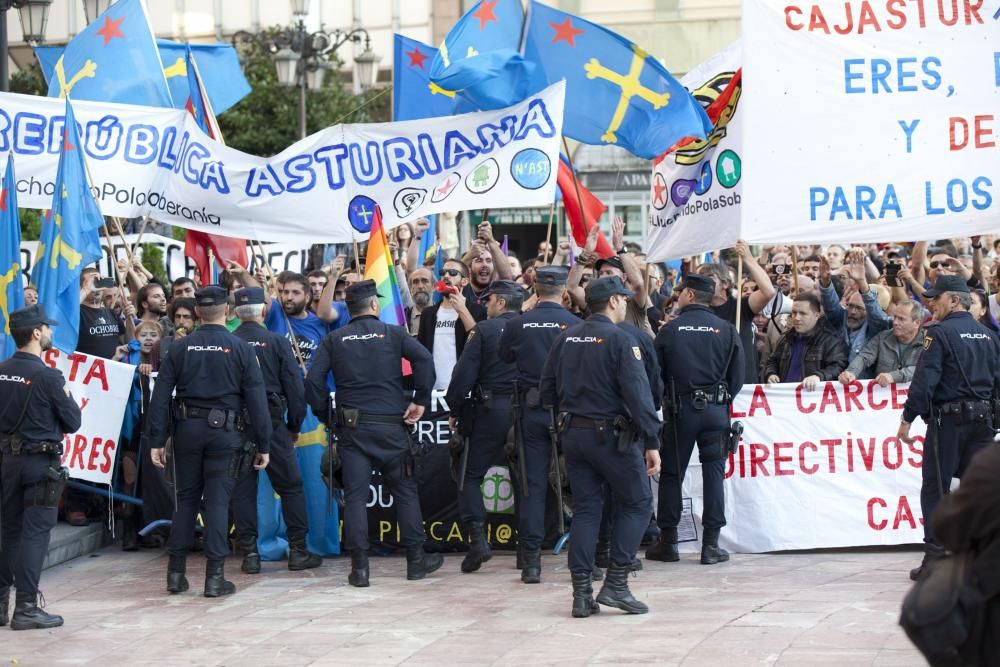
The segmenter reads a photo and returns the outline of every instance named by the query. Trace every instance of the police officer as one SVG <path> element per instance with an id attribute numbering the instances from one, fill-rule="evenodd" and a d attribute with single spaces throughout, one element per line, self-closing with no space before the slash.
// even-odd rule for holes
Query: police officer
<path id="1" fill-rule="evenodd" d="M 56 523 L 58 503 L 66 480 L 66 474 L 60 463 L 64 434 L 76 432 L 81 424 L 81 410 L 69 392 L 61 372 L 45 365 L 39 356 L 52 347 L 52 333 L 50 327 L 59 324 L 48 317 L 42 305 L 37 304 L 12 312 L 9 317 L 10 331 L 18 351 L 9 359 L 0 363 L 0 400 L 4 406 L 0 415 L 0 504 L 2 508 L 2 550 L 0 554 L 0 627 L 7 624 L 9 612 L 9 595 L 12 584 L 16 589 L 16 602 L 11 625 L 13 630 L 47 629 L 63 625 L 63 617 L 42 611 L 37 604 L 38 589 L 42 565 L 47 553 L 51 530 Z"/>
<path id="2" fill-rule="evenodd" d="M 389 487 L 396 507 L 402 542 L 407 551 L 407 580 L 419 580 L 440 568 L 443 562 L 442 555 L 424 553 L 425 536 L 408 428 L 418 422 L 429 405 L 434 381 L 434 368 L 432 355 L 402 327 L 379 321 L 380 299 L 374 280 L 365 280 L 347 287 L 345 300 L 351 319 L 347 325 L 327 335 L 314 355 L 306 380 L 307 399 L 318 417 L 336 425 L 344 488 L 344 528 L 353 566 L 347 582 L 356 587 L 369 587 L 367 502 L 372 470 L 378 470 Z M 415 394 L 411 401 L 403 388 L 402 359 L 411 364 Z M 332 415 L 327 380 L 328 373 L 332 373 L 336 387 L 336 406 Z"/>
<path id="3" fill-rule="evenodd" d="M 555 342 L 545 364 L 540 383 L 542 404 L 559 409 L 558 422 L 574 504 L 568 561 L 573 583 L 573 617 L 586 617 L 599 611 L 598 603 L 634 614 L 646 613 L 649 607 L 634 598 L 627 585 L 629 568 L 649 520 L 651 509 L 651 492 L 646 478 L 659 472 L 659 424 L 642 362 L 642 352 L 627 332 L 617 326 L 625 317 L 627 301 L 633 294 L 616 275 L 589 281 L 585 293 L 590 318 L 562 333 Z M 592 598 L 591 574 L 602 511 L 602 487 L 606 482 L 615 496 L 610 566 L 596 601 Z M 644 454 L 636 440 L 644 444 Z"/>
<path id="4" fill-rule="evenodd" d="M 924 292 L 924 298 L 929 299 L 936 325 L 929 328 L 910 386 L 897 436 L 904 442 L 913 443 L 909 433 L 911 423 L 919 415 L 927 425 L 922 471 L 921 508 L 924 519 L 925 553 L 922 564 L 910 572 L 911 579 L 917 580 L 927 563 L 944 555 L 944 550 L 936 538 L 931 520 L 933 512 L 943 494 L 948 492 L 952 477 L 961 477 L 974 456 L 993 442 L 994 433 L 992 420 L 1000 385 L 1000 341 L 995 333 L 978 323 L 968 311 L 972 301 L 969 288 L 961 276 L 939 276 L 933 287 Z"/>
<path id="5" fill-rule="evenodd" d="M 234 593 L 236 587 L 224 578 L 224 560 L 228 553 L 229 504 L 235 483 L 230 467 L 243 446 L 242 415 L 248 413 L 250 435 L 258 447 L 253 467 L 259 471 L 268 465 L 272 427 L 261 369 L 252 348 L 226 329 L 227 291 L 219 286 L 207 286 L 196 292 L 196 310 L 202 324 L 196 331 L 174 342 L 161 365 L 150 403 L 150 445 L 152 462 L 158 467 L 165 468 L 164 444 L 169 434 L 172 396 L 175 390 L 172 464 L 175 469 L 177 503 L 167 547 L 169 557 L 167 581 L 167 592 L 178 593 L 188 590 L 185 557 L 193 542 L 195 517 L 203 503 L 205 553 L 207 558 L 204 597 L 217 597 Z"/>
<path id="6" fill-rule="evenodd" d="M 547 495 L 550 463 L 552 459 L 552 442 L 549 428 L 552 424 L 550 412 L 541 405 L 538 388 L 541 372 L 552 345 L 560 333 L 569 327 L 579 323 L 580 319 L 568 312 L 562 305 L 569 269 L 560 266 L 543 266 L 536 271 L 534 290 L 538 300 L 535 308 L 508 321 L 499 342 L 500 361 L 516 366 L 516 409 L 515 428 L 519 428 L 528 496 L 518 495 L 518 541 L 523 560 L 521 579 L 523 583 L 539 583 L 541 572 L 541 545 L 544 538 L 545 501 Z"/>
<path id="7" fill-rule="evenodd" d="M 664 469 L 659 485 L 657 519 L 660 530 L 660 542 L 646 550 L 646 559 L 669 562 L 678 561 L 678 528 L 682 509 L 681 485 L 696 442 L 699 449 L 704 492 L 702 564 L 714 564 L 729 560 L 729 554 L 718 546 L 720 531 L 725 524 L 723 480 L 730 439 L 729 406 L 732 398 L 743 387 L 745 367 L 742 345 L 734 326 L 713 314 L 711 304 L 715 289 L 714 280 L 707 276 L 688 273 L 678 287 L 680 312 L 679 316 L 659 330 L 654 343 L 668 395 L 664 399 L 665 426 L 662 432 Z"/>
<path id="8" fill-rule="evenodd" d="M 308 523 L 302 479 L 293 445 L 305 416 L 305 404 L 303 378 L 287 339 L 263 327 L 266 298 L 262 287 L 240 289 L 234 293 L 235 311 L 242 323 L 233 333 L 254 349 L 262 371 L 272 426 L 272 435 L 267 475 L 275 492 L 279 495 L 289 543 L 288 570 L 295 571 L 319 567 L 323 560 L 306 549 Z M 257 547 L 257 471 L 251 471 L 238 480 L 233 495 L 233 509 L 237 543 L 243 546 L 245 553 L 241 570 L 249 574 L 260 573 L 260 557 Z"/>
<path id="9" fill-rule="evenodd" d="M 520 285 L 511 281 L 499 280 L 491 283 L 479 299 L 486 305 L 488 320 L 479 323 L 470 333 L 463 351 L 454 368 L 445 399 L 451 411 L 449 423 L 453 431 L 458 428 L 464 401 L 471 401 L 474 406 L 465 405 L 465 415 L 470 415 L 474 423 L 466 445 L 468 449 L 462 489 L 458 496 L 459 511 L 470 545 L 460 569 L 465 573 L 475 572 L 493 556 L 485 535 L 486 514 L 481 488 L 487 470 L 502 452 L 513 419 L 511 402 L 516 372 L 515 365 L 500 358 L 498 352 L 501 338 L 507 325 L 520 313 L 524 293 Z M 463 432 L 469 425 L 463 424 Z"/>

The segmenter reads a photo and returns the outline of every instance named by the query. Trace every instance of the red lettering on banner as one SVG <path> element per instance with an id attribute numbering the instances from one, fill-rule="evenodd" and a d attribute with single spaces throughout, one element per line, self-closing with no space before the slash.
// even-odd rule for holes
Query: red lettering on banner
<path id="1" fill-rule="evenodd" d="M 775 476 L 793 475 L 794 471 L 790 469 L 783 469 L 782 464 L 791 463 L 793 459 L 791 455 L 782 455 L 781 450 L 793 447 L 793 442 L 776 442 L 774 445 L 774 460 Z"/>
<path id="2" fill-rule="evenodd" d="M 913 437 L 914 443 L 908 443 L 908 448 L 910 452 L 918 456 L 918 459 L 908 458 L 907 461 L 909 465 L 915 468 L 922 468 L 923 456 L 923 451 L 924 437 L 918 435 Z M 916 447 L 919 442 L 920 448 Z"/>
<path id="3" fill-rule="evenodd" d="M 873 380 L 868 382 L 867 392 L 869 405 L 876 410 L 884 409 L 888 404 L 889 400 L 885 399 L 879 402 L 876 402 L 874 394 L 879 385 Z"/>
<path id="4" fill-rule="evenodd" d="M 910 528 L 914 530 L 917 526 L 914 516 L 907 499 L 905 496 L 900 496 L 893 524 L 893 530 L 898 530 L 902 522 L 907 522 Z"/>
<path id="5" fill-rule="evenodd" d="M 809 467 L 806 466 L 805 453 L 806 447 L 811 448 L 814 454 L 818 452 L 818 448 L 814 443 L 806 441 L 799 446 L 799 460 L 800 468 L 805 474 L 812 475 L 819 471 L 819 464 L 813 464 Z"/>
<path id="6" fill-rule="evenodd" d="M 863 392 L 864 388 L 860 382 L 855 381 L 845 386 L 844 390 L 845 408 L 847 412 L 851 411 L 852 402 L 855 405 L 858 411 L 863 411 L 864 409 L 858 398 Z"/>
<path id="7" fill-rule="evenodd" d="M 96 437 L 90 447 L 90 454 L 88 462 L 87 469 L 92 471 L 97 469 L 95 463 L 97 457 L 99 453 L 98 447 L 102 441 L 102 438 Z"/>
<path id="8" fill-rule="evenodd" d="M 901 442 L 896 436 L 886 438 L 883 442 L 883 462 L 886 468 L 890 470 L 895 470 L 901 468 L 903 461 L 903 451 Z M 896 459 L 894 463 L 890 461 L 890 453 L 894 451 Z M 895 447 L 891 447 L 894 443 Z"/>
<path id="9" fill-rule="evenodd" d="M 888 19 L 886 22 L 887 27 L 893 30 L 898 30 L 905 27 L 907 19 L 905 13 L 901 10 L 905 8 L 906 0 L 889 0 L 886 4 L 886 10 L 888 14 L 897 20 Z M 894 5 L 900 5 L 899 9 L 894 8 Z"/>
<path id="10" fill-rule="evenodd" d="M 884 499 L 877 497 L 873 497 L 867 502 L 868 520 L 869 527 L 876 531 L 880 531 L 886 528 L 889 522 L 884 518 L 876 523 L 874 516 L 874 509 L 875 505 L 879 505 L 883 509 L 887 509 L 888 505 Z"/>
<path id="11" fill-rule="evenodd" d="M 73 353 L 66 358 L 72 362 L 68 378 L 70 382 L 76 381 L 76 377 L 80 363 L 81 363 L 86 359 L 85 355 L 77 353 Z"/>
<path id="12" fill-rule="evenodd" d="M 891 384 L 890 389 L 892 409 L 895 410 L 903 410 L 908 394 L 908 388 L 901 388 L 895 384 Z"/>
<path id="13" fill-rule="evenodd" d="M 830 16 L 829 20 L 820 3 L 809 5 L 809 21 L 807 27 L 803 19 L 805 12 L 804 6 L 788 5 L 784 8 L 785 25 L 789 30 L 796 31 L 806 30 L 831 35 L 865 34 L 866 29 L 870 32 L 882 32 L 883 26 L 890 30 L 903 30 L 908 24 L 906 0 L 884 0 L 873 7 L 870 0 L 858 2 L 847 1 L 826 9 Z M 957 25 L 964 17 L 963 25 L 984 24 L 979 12 L 984 0 L 937 0 L 937 18 L 942 25 L 950 27 Z M 917 24 L 920 28 L 927 28 L 927 18 L 924 5 L 933 0 L 915 0 Z M 831 20 L 840 22 L 834 24 L 831 32 Z M 881 16 L 875 9 L 886 14 Z"/>
<path id="14" fill-rule="evenodd" d="M 83 453 L 87 444 L 87 440 L 85 436 L 81 434 L 76 434 L 72 448 L 72 453 L 69 462 L 69 467 L 82 470 L 85 466 L 84 465 Z"/>
<path id="15" fill-rule="evenodd" d="M 759 443 L 752 443 L 750 446 L 750 477 L 756 477 L 758 468 L 759 468 L 761 476 L 769 476 L 769 472 L 763 463 L 769 458 L 770 452 L 766 445 Z"/>
<path id="16" fill-rule="evenodd" d="M 103 358 L 96 358 L 83 381 L 85 385 L 90 383 L 94 379 L 100 380 L 103 392 L 108 390 L 108 383 L 106 375 L 106 371 Z"/>
<path id="17" fill-rule="evenodd" d="M 735 411 L 731 408 L 730 416 L 734 419 L 753 417 L 758 410 L 763 410 L 766 416 L 772 416 L 772 412 L 763 385 L 755 385 L 747 413 Z"/>
<path id="18" fill-rule="evenodd" d="M 808 407 L 803 404 L 802 400 L 804 388 L 800 383 L 795 390 L 795 395 L 796 405 L 799 411 L 804 414 L 811 414 L 816 408 L 815 403 L 810 404 Z"/>
<path id="19" fill-rule="evenodd" d="M 116 449 L 116 441 L 108 439 L 104 441 L 103 455 L 104 460 L 99 469 L 103 473 L 108 473 L 111 469 L 114 456 Z"/>
<path id="20" fill-rule="evenodd" d="M 840 439 L 825 439 L 820 440 L 820 444 L 828 448 L 829 473 L 836 473 L 836 466 L 835 447 L 839 446 L 843 441 Z"/>
<path id="21" fill-rule="evenodd" d="M 855 439 L 862 460 L 866 470 L 870 472 L 873 470 L 874 464 L 874 457 L 876 446 L 876 438 L 874 437 L 867 438 L 868 446 L 867 450 L 865 447 L 865 438 L 859 438 Z"/>
<path id="22" fill-rule="evenodd" d="M 81 411 L 86 408 L 91 399 L 84 397 L 82 398 L 81 399 Z"/>
<path id="23" fill-rule="evenodd" d="M 51 348 L 43 353 L 42 358 L 44 363 L 51 368 L 56 368 L 56 361 L 59 357 L 59 352 L 57 348 Z"/>
<path id="24" fill-rule="evenodd" d="M 834 406 L 836 412 L 843 412 L 843 408 L 837 396 L 837 387 L 836 383 L 826 383 L 823 389 L 823 394 L 820 405 L 819 410 L 821 414 L 826 412 L 828 406 Z"/>

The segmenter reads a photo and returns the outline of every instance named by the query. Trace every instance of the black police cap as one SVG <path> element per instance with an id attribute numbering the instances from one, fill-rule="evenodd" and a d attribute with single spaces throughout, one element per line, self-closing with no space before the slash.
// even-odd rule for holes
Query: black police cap
<path id="1" fill-rule="evenodd" d="M 368 279 L 355 283 L 347 287 L 345 293 L 345 301 L 349 303 L 354 303 L 375 297 L 382 297 L 377 291 L 375 280 Z"/>
<path id="2" fill-rule="evenodd" d="M 259 287 L 250 287 L 237 290 L 234 294 L 234 301 L 237 306 L 246 305 L 265 304 L 265 292 L 263 288 Z"/>
<path id="3" fill-rule="evenodd" d="M 560 266 L 544 266 L 536 269 L 535 282 L 542 285 L 561 286 L 567 284 L 568 274 L 568 268 Z"/>
<path id="4" fill-rule="evenodd" d="M 59 324 L 56 320 L 49 318 L 42 304 L 37 304 L 25 307 L 10 313 L 9 320 L 9 325 L 11 329 L 18 329 L 38 326 L 43 325 L 55 326 Z"/>
<path id="5" fill-rule="evenodd" d="M 621 278 L 617 276 L 606 276 L 606 277 L 591 279 L 587 284 L 585 291 L 586 302 L 591 303 L 606 301 L 611 297 L 617 295 L 631 297 L 635 294 L 625 286 Z"/>
<path id="6" fill-rule="evenodd" d="M 710 277 L 693 273 L 685 273 L 682 280 L 677 290 L 690 289 L 702 292 L 710 293 L 714 294 L 715 290 L 715 281 Z"/>
<path id="7" fill-rule="evenodd" d="M 217 285 L 208 285 L 196 291 L 195 296 L 196 305 L 206 307 L 221 305 L 225 305 L 227 302 L 228 293 L 226 289 Z"/>
<path id="8" fill-rule="evenodd" d="M 970 289 L 965 279 L 960 276 L 954 275 L 948 275 L 944 276 L 940 276 L 931 288 L 924 291 L 923 296 L 927 298 L 933 298 L 945 292 L 960 292 L 969 293 Z"/>
<path id="9" fill-rule="evenodd" d="M 520 284 L 513 281 L 505 280 L 497 280 L 490 283 L 485 292 L 480 296 L 480 300 L 484 300 L 491 295 L 495 295 L 500 297 L 515 296 L 523 294 L 523 290 Z"/>

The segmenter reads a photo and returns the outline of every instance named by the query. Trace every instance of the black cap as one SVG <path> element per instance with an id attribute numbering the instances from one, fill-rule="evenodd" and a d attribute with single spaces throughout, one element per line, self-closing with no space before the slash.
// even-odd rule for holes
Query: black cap
<path id="1" fill-rule="evenodd" d="M 683 278 L 677 289 L 678 291 L 688 288 L 697 291 L 714 294 L 715 290 L 715 281 L 710 277 L 693 273 L 685 273 Z"/>
<path id="2" fill-rule="evenodd" d="M 523 294 L 523 290 L 520 284 L 513 281 L 505 280 L 497 280 L 490 283 L 485 292 L 479 297 L 482 302 L 491 295 L 496 295 L 501 297 L 510 296 L 515 296 Z"/>
<path id="3" fill-rule="evenodd" d="M 263 288 L 259 287 L 250 287 L 237 290 L 234 294 L 234 298 L 236 306 L 247 305 L 265 304 L 265 292 Z"/>
<path id="4" fill-rule="evenodd" d="M 44 324 L 51 326 L 55 326 L 59 324 L 57 321 L 49 318 L 42 304 L 34 304 L 17 310 L 9 314 L 9 325 L 11 329 L 16 329 L 32 327 Z"/>
<path id="5" fill-rule="evenodd" d="M 596 262 L 595 267 L 595 271 L 598 273 L 605 264 L 609 265 L 618 269 L 624 273 L 625 269 L 623 262 L 619 256 L 612 256 L 610 257 L 601 259 Z"/>
<path id="6" fill-rule="evenodd" d="M 615 295 L 631 297 L 635 294 L 625 286 L 620 277 L 616 276 L 607 276 L 605 277 L 591 279 L 587 284 L 585 291 L 585 298 L 588 303 L 604 301 Z"/>
<path id="7" fill-rule="evenodd" d="M 381 296 L 377 291 L 376 284 L 374 280 L 369 279 L 354 283 L 346 288 L 345 297 L 345 301 L 349 303 L 356 303 L 372 297 L 377 297 L 381 298 Z"/>
<path id="8" fill-rule="evenodd" d="M 196 291 L 195 296 L 196 305 L 208 307 L 227 304 L 228 293 L 226 289 L 217 285 L 208 285 Z"/>
<path id="9" fill-rule="evenodd" d="M 568 274 L 568 268 L 561 266 L 552 266 L 548 265 L 536 269 L 535 282 L 542 285 L 561 286 L 567 284 Z"/>
<path id="10" fill-rule="evenodd" d="M 965 279 L 960 276 L 954 275 L 948 275 L 944 276 L 940 276 L 932 287 L 926 290 L 922 295 L 927 298 L 933 298 L 944 292 L 960 292 L 969 293 L 970 289 Z"/>

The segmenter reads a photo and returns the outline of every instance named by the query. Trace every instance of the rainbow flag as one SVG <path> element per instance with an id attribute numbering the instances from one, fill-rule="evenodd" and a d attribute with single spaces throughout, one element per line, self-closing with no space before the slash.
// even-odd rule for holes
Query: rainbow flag
<path id="1" fill-rule="evenodd" d="M 375 281 L 380 298 L 381 311 L 380 320 L 388 324 L 404 326 L 406 321 L 396 277 L 394 266 L 383 225 L 380 207 L 376 205 L 367 248 L 365 271 L 365 279 L 370 279 Z"/>

